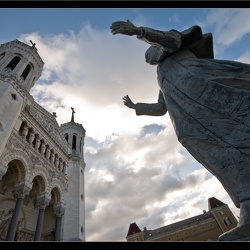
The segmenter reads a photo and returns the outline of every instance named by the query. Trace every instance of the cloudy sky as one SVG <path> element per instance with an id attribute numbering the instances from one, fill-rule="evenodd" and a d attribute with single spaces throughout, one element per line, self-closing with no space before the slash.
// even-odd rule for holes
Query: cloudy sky
<path id="1" fill-rule="evenodd" d="M 160 117 L 136 116 L 134 111 L 123 105 L 122 97 L 128 94 L 134 102 L 157 102 L 158 88 L 156 77 L 156 67 L 145 63 L 144 53 L 149 46 L 136 38 L 111 34 L 110 29 L 111 22 L 129 20 L 138 26 L 144 26 L 164 30 L 176 29 L 181 31 L 196 24 L 201 26 L 204 33 L 213 32 L 215 58 L 232 60 L 250 63 L 250 9 L 182 8 L 123 8 L 91 8 L 72 8 L 48 9 L 44 8 L 28 9 L 12 8 L 0 10 L 1 35 L 0 44 L 17 39 L 30 45 L 29 39 L 35 43 L 39 53 L 45 63 L 42 75 L 30 92 L 36 101 L 51 113 L 56 111 L 58 124 L 70 121 L 71 115 L 71 107 L 75 108 L 75 121 L 82 124 L 86 131 L 84 151 L 86 166 L 85 172 L 86 218 L 86 241 L 125 241 L 130 223 L 135 221 L 140 228 L 153 229 L 197 215 L 208 209 L 208 198 L 215 197 L 228 205 L 237 218 L 239 212 L 218 180 L 214 177 L 187 152 L 177 140 L 168 114 Z"/>

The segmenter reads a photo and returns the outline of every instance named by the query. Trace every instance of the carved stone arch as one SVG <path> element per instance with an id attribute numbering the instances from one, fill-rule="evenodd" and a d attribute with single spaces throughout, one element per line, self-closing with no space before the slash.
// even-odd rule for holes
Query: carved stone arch
<path id="1" fill-rule="evenodd" d="M 31 202 L 33 202 L 34 206 L 36 204 L 36 200 L 39 196 L 40 195 L 44 195 L 45 193 L 46 187 L 45 182 L 45 178 L 40 173 L 39 175 L 35 175 L 32 179 L 32 187 L 29 193 L 25 198 L 24 204 L 27 205 Z"/>
<path id="2" fill-rule="evenodd" d="M 58 179 L 54 179 L 51 187 L 51 192 L 54 192 L 55 198 L 55 203 L 62 202 L 60 203 L 65 203 L 65 194 L 63 190 L 64 190 L 63 186 Z"/>
<path id="3" fill-rule="evenodd" d="M 51 179 L 49 174 L 47 170 L 48 169 L 45 169 L 41 167 L 36 167 L 32 172 L 31 179 L 33 179 L 38 176 L 39 176 L 43 179 L 44 183 L 44 190 L 40 191 L 43 192 L 50 193 L 50 189 L 51 183 L 50 179 Z"/>
<path id="4" fill-rule="evenodd" d="M 30 174 L 31 170 L 32 163 L 30 158 L 26 152 L 25 151 L 15 150 L 11 150 L 13 151 L 8 151 L 3 154 L 0 159 L 0 160 L 3 164 L 3 165 L 7 167 L 8 165 L 9 163 L 15 161 L 17 164 L 19 161 L 18 167 L 19 165 L 20 174 L 18 180 L 19 181 L 25 179 L 29 179 Z M 6 167 L 6 172 L 7 170 L 7 168 Z"/>
<path id="5" fill-rule="evenodd" d="M 33 182 L 35 179 L 38 184 L 39 190 L 38 190 L 39 192 L 37 193 L 41 193 L 46 191 L 46 180 L 42 174 L 38 174 L 33 177 Z"/>

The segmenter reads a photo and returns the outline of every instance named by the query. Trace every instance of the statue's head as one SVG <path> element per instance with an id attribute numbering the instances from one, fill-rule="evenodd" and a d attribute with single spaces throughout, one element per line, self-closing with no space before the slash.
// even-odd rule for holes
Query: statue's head
<path id="1" fill-rule="evenodd" d="M 166 56 L 166 52 L 164 52 L 161 48 L 154 46 L 150 46 L 146 52 L 145 54 L 145 58 L 146 62 L 152 65 L 158 65 L 159 62 Z"/>

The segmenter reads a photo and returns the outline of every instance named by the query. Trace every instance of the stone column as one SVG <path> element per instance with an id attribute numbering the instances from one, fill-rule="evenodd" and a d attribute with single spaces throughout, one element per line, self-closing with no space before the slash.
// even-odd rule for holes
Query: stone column
<path id="1" fill-rule="evenodd" d="M 67 166 L 65 162 L 63 162 L 63 172 L 66 176 L 67 174 Z"/>
<path id="2" fill-rule="evenodd" d="M 27 135 L 29 131 L 28 132 L 28 127 L 26 124 L 23 128 L 22 133 L 22 137 L 25 138 L 26 138 Z"/>
<path id="3" fill-rule="evenodd" d="M 39 207 L 39 212 L 37 222 L 35 234 L 34 241 L 40 241 L 42 230 L 43 221 L 45 209 L 48 205 L 50 201 L 51 197 L 45 194 L 41 194 L 43 195 L 39 195 L 36 200 L 36 207 Z"/>
<path id="4" fill-rule="evenodd" d="M 56 216 L 55 233 L 55 241 L 60 241 L 61 239 L 61 231 L 62 217 L 64 213 L 65 209 L 61 204 L 58 204 L 54 206 L 54 212 Z"/>
<path id="5" fill-rule="evenodd" d="M 17 199 L 13 213 L 13 215 L 9 226 L 8 231 L 6 238 L 6 241 L 14 241 L 16 231 L 18 222 L 19 216 L 23 203 L 25 196 L 29 194 L 29 193 L 32 188 L 32 184 L 24 181 L 25 182 L 18 183 L 15 187 L 13 191 L 13 194 L 16 199 L 17 197 Z"/>
<path id="6" fill-rule="evenodd" d="M 31 131 L 29 137 L 29 139 L 28 140 L 30 144 L 32 144 L 35 138 L 35 136 L 34 132 Z"/>
<path id="7" fill-rule="evenodd" d="M 41 154 L 44 155 L 46 148 L 46 146 L 44 142 L 42 142 L 41 147 Z"/>
<path id="8" fill-rule="evenodd" d="M 39 137 L 37 137 L 36 140 L 35 145 L 35 149 L 37 149 L 38 150 L 40 146 L 41 142 Z"/>
<path id="9" fill-rule="evenodd" d="M 63 164 L 62 159 L 59 159 L 59 171 L 62 172 L 63 170 Z"/>
<path id="10" fill-rule="evenodd" d="M 54 152 L 52 150 L 51 152 L 51 164 L 54 164 L 55 156 Z"/>
<path id="11" fill-rule="evenodd" d="M 49 146 L 47 146 L 45 156 L 48 161 L 51 153 L 51 150 L 50 150 Z"/>
<path id="12" fill-rule="evenodd" d="M 56 155 L 55 162 L 55 167 L 58 168 L 59 164 L 59 157 L 60 156 Z"/>
<path id="13" fill-rule="evenodd" d="M 18 63 L 17 67 L 15 67 L 13 71 L 18 77 L 19 78 L 24 70 L 27 64 L 28 64 L 28 60 L 25 58 L 21 58 L 20 62 Z"/>

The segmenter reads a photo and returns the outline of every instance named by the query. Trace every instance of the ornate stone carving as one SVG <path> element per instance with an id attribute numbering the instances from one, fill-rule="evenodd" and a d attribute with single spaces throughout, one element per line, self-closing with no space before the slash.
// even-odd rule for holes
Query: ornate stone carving
<path id="1" fill-rule="evenodd" d="M 60 217 L 64 214 L 65 210 L 65 209 L 62 205 L 61 203 L 56 203 L 58 204 L 54 205 L 54 212 L 56 216 L 56 217 Z"/>
<path id="2" fill-rule="evenodd" d="M 28 132 L 28 126 L 24 126 L 22 132 L 22 137 L 25 138 L 27 136 Z"/>
<path id="3" fill-rule="evenodd" d="M 41 148 L 41 154 L 44 154 L 46 149 L 46 147 L 44 143 L 42 143 Z"/>
<path id="4" fill-rule="evenodd" d="M 58 156 L 57 157 L 56 155 L 55 164 L 56 169 L 59 165 L 59 160 Z"/>
<path id="5" fill-rule="evenodd" d="M 48 206 L 51 199 L 50 195 L 43 193 L 42 193 L 36 198 L 35 203 L 35 207 L 39 207 L 40 209 L 44 209 Z"/>
<path id="6" fill-rule="evenodd" d="M 30 157 L 33 164 L 39 164 L 40 163 L 41 164 L 40 158 L 37 156 L 32 154 L 31 157 Z"/>
<path id="7" fill-rule="evenodd" d="M 4 210 L 1 210 L 0 213 L 0 224 L 3 220 L 4 221 L 9 218 L 11 218 L 14 210 L 13 208 L 9 209 L 8 211 Z"/>
<path id="8" fill-rule="evenodd" d="M 45 130 L 53 139 L 58 145 L 61 148 L 65 151 L 67 152 L 67 145 L 61 132 L 58 124 L 56 121 L 54 116 L 50 114 L 45 110 L 43 110 L 34 104 L 33 106 L 26 106 L 27 109 L 30 114 Z"/>
<path id="9" fill-rule="evenodd" d="M 48 146 L 46 150 L 46 155 L 45 156 L 47 160 L 49 160 L 51 153 L 51 151 Z"/>
<path id="10" fill-rule="evenodd" d="M 8 229 L 10 221 L 12 217 L 13 213 L 14 210 L 12 209 L 7 210 L 9 211 L 4 210 L 0 211 L 0 238 L 5 239 L 7 234 Z"/>
<path id="11" fill-rule="evenodd" d="M 11 74 L 12 72 L 11 68 L 7 67 L 9 68 L 4 68 L 2 72 L 6 73 L 7 74 Z"/>
<path id="12" fill-rule="evenodd" d="M 56 175 L 55 171 L 49 170 L 49 174 L 52 180 L 52 178 L 57 178 L 57 173 Z"/>
<path id="13" fill-rule="evenodd" d="M 36 138 L 35 144 L 35 148 L 37 151 L 40 146 L 41 142 L 42 141 L 38 138 Z"/>
<path id="14" fill-rule="evenodd" d="M 18 140 L 18 139 L 13 136 L 11 137 L 10 138 L 6 146 L 13 149 L 13 148 L 17 149 L 21 149 L 21 150 L 25 148 L 25 145 Z"/>
<path id="15" fill-rule="evenodd" d="M 32 184 L 28 182 L 23 181 L 15 185 L 15 187 L 13 191 L 13 194 L 15 198 L 20 198 L 24 199 L 26 195 L 28 195 L 30 191 L 32 188 Z"/>
<path id="16" fill-rule="evenodd" d="M 4 195 L 5 195 L 5 194 L 8 190 L 8 186 L 3 184 L 2 182 L 0 185 L 0 193 Z"/>
<path id="17" fill-rule="evenodd" d="M 30 132 L 29 139 L 30 140 L 28 140 L 30 144 L 32 144 L 34 140 L 35 136 L 34 132 Z"/>
<path id="18" fill-rule="evenodd" d="M 54 152 L 51 152 L 51 156 L 50 161 L 53 165 L 55 159 L 55 155 Z"/>

